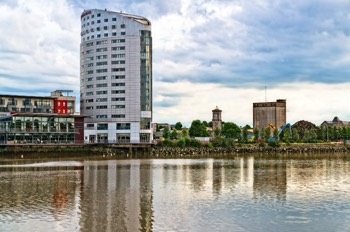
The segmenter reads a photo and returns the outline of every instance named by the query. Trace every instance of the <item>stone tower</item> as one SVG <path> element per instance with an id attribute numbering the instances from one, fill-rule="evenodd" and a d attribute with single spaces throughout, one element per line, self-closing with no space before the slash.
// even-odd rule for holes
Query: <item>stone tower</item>
<path id="1" fill-rule="evenodd" d="M 216 106 L 217 107 L 213 110 L 212 111 L 212 128 L 214 132 L 216 128 L 217 128 L 221 130 L 222 130 L 222 118 L 221 116 L 222 110 L 221 110 Z"/>

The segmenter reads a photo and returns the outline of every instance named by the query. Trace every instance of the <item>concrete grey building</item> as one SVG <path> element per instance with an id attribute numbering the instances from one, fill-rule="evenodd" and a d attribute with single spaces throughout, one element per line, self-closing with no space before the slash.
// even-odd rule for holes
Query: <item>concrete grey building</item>
<path id="1" fill-rule="evenodd" d="M 152 119 L 152 49 L 151 22 L 144 17 L 104 10 L 92 9 L 83 11 L 81 18 L 81 39 L 80 56 L 81 60 L 80 87 L 81 98 L 80 109 L 82 115 L 88 116 L 85 121 L 85 142 L 151 143 L 152 139 L 151 123 Z"/>
<path id="2" fill-rule="evenodd" d="M 271 127 L 271 125 L 275 126 L 278 130 L 279 129 L 284 125 L 286 124 L 286 100 L 282 99 L 280 99 L 275 102 L 269 102 L 253 103 L 253 126 L 254 130 L 256 128 L 260 130 L 263 128 Z"/>

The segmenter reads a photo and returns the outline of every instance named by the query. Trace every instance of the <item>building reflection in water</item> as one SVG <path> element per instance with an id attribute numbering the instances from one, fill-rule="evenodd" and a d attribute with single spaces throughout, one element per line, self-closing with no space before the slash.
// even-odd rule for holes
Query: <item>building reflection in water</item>
<path id="1" fill-rule="evenodd" d="M 88 161 L 84 162 L 84 179 L 81 191 L 81 213 L 80 226 L 83 230 L 100 231 L 152 231 L 152 227 L 153 211 L 152 207 L 153 201 L 151 165 L 149 163 L 141 164 L 142 161 L 135 160 L 133 161 L 107 161 L 105 165 L 101 165 L 101 161 Z"/>

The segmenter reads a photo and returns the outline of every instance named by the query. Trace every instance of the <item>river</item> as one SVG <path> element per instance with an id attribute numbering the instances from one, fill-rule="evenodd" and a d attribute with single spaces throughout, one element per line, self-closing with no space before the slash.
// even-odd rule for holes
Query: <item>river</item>
<path id="1" fill-rule="evenodd" d="M 319 231 L 350 231 L 350 156 L 326 154 L 310 157 L 305 155 L 298 157 L 279 156 L 257 157 L 247 155 L 230 158 L 180 159 L 149 159 L 99 160 L 79 158 L 75 159 L 22 160 L 0 159 L 0 231 L 157 231 Z"/>

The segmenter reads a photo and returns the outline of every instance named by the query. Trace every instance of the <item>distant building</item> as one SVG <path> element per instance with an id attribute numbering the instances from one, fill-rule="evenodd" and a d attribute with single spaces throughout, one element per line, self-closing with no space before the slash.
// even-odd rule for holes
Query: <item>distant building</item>
<path id="1" fill-rule="evenodd" d="M 8 116 L 0 118 L 0 144 L 49 144 L 56 143 L 54 144 L 70 143 L 75 144 L 84 142 L 84 116 L 68 114 L 65 115 L 61 114 L 37 113 L 13 113 Z"/>
<path id="2" fill-rule="evenodd" d="M 279 99 L 275 102 L 269 102 L 253 103 L 253 126 L 254 130 L 256 128 L 260 130 L 267 127 L 271 124 L 277 128 L 277 129 L 281 128 L 285 123 L 286 125 L 286 100 Z"/>
<path id="3" fill-rule="evenodd" d="M 5 116 L 11 113 L 46 113 L 69 114 L 75 114 L 75 108 L 76 96 L 63 96 L 63 92 L 73 92 L 70 90 L 55 90 L 57 91 L 51 92 L 51 96 L 38 96 L 20 95 L 16 95 L 0 94 L 0 112 L 1 116 Z"/>
<path id="4" fill-rule="evenodd" d="M 212 111 L 212 131 L 215 131 L 217 129 L 222 130 L 222 110 L 221 110 L 216 106 L 217 107 L 213 110 Z"/>
<path id="5" fill-rule="evenodd" d="M 339 119 L 340 118 L 336 116 L 332 121 L 325 121 L 320 125 L 323 126 L 332 126 L 341 127 L 350 126 L 350 121 L 343 121 Z"/>

